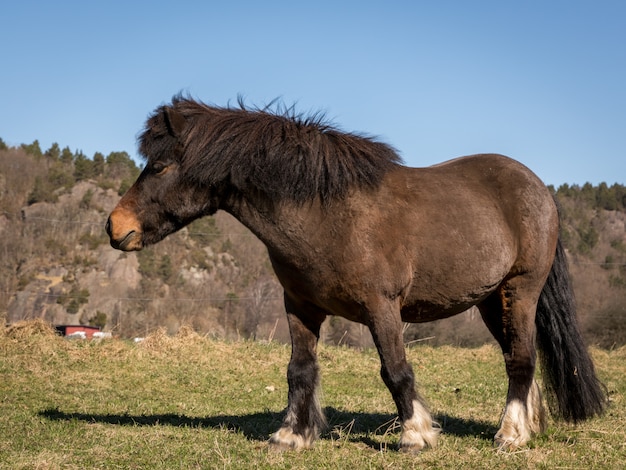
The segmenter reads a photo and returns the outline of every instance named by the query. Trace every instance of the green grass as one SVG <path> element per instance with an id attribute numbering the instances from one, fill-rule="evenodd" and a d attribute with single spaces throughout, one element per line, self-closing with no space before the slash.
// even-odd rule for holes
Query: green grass
<path id="1" fill-rule="evenodd" d="M 491 444 L 507 390 L 500 352 L 488 346 L 477 349 L 420 346 L 407 350 L 422 392 L 443 429 L 438 447 L 413 456 L 395 451 L 398 438 L 393 401 L 378 375 L 379 364 L 376 352 L 321 346 L 319 355 L 322 372 L 323 401 L 330 424 L 313 450 L 281 453 L 268 449 L 267 436 L 279 427 L 287 395 L 285 373 L 290 351 L 285 345 L 244 342 L 227 343 L 203 338 L 188 332 L 171 339 L 159 332 L 137 345 L 117 340 L 97 342 L 67 341 L 50 333 L 41 323 L 30 323 L 0 331 L 0 469 L 104 468 L 109 469 L 280 468 L 511 468 L 623 468 L 626 457 L 626 349 L 592 352 L 600 375 L 610 391 L 612 405 L 605 416 L 576 427 L 550 421 L 548 433 L 535 439 L 527 449 L 506 453 L 496 451 Z"/>

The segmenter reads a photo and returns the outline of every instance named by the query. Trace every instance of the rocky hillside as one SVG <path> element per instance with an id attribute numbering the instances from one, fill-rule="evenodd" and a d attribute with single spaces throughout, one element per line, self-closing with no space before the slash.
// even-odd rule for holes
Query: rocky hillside
<path id="1" fill-rule="evenodd" d="M 107 216 L 138 173 L 138 169 L 126 153 L 113 153 L 106 157 L 98 154 L 89 159 L 56 146 L 42 153 L 36 142 L 19 148 L 0 147 L 0 314 L 9 322 L 31 318 L 42 318 L 56 324 L 93 324 L 124 337 L 143 336 L 161 325 L 174 334 L 185 323 L 199 332 L 220 337 L 289 340 L 280 287 L 274 277 L 263 245 L 245 228 L 224 212 L 200 220 L 155 246 L 137 253 L 122 253 L 111 248 L 103 228 Z M 608 347 L 626 342 L 626 214 L 618 202 L 615 207 L 590 196 L 589 188 L 564 186 L 555 191 L 563 207 L 563 232 L 568 248 L 582 322 L 590 341 Z M 473 345 L 492 340 L 475 310 L 453 318 L 428 324 L 406 326 L 406 342 L 425 340 L 435 344 Z M 355 345 L 371 345 L 371 338 L 364 327 L 331 317 L 324 329 L 324 341 Z M 612 199 L 623 197 L 614 187 Z M 591 188 L 596 195 L 600 188 Z"/>
<path id="2" fill-rule="evenodd" d="M 200 220 L 156 246 L 138 253 L 123 253 L 111 248 L 103 228 L 108 214 L 139 171 L 127 155 L 115 154 L 103 159 L 100 170 L 88 172 L 87 177 L 76 176 L 76 155 L 64 158 L 34 151 L 28 147 L 0 150 L 0 248 L 3 255 L 0 264 L 0 312 L 8 322 L 39 317 L 57 324 L 93 324 L 125 337 L 141 336 L 159 326 L 165 326 L 173 334 L 185 323 L 202 332 L 224 337 L 288 337 L 282 321 L 282 294 L 273 276 L 262 244 L 234 219 L 226 214 Z"/>

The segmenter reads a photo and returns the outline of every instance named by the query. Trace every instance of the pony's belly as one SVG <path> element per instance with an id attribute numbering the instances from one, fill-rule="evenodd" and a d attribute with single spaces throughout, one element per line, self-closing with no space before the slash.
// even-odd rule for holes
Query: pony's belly
<path id="1" fill-rule="evenodd" d="M 401 317 L 404 322 L 415 323 L 427 322 L 447 318 L 462 313 L 470 308 L 479 304 L 496 290 L 501 281 L 486 282 L 480 287 L 465 287 L 464 289 L 456 290 L 449 289 L 446 293 L 440 292 L 436 295 L 420 295 L 414 290 L 411 295 L 406 298 L 404 304 L 401 309 Z M 424 290 L 431 293 L 437 292 L 436 289 Z M 443 283 L 440 285 L 447 285 Z"/>
<path id="2" fill-rule="evenodd" d="M 475 303 L 461 304 L 451 306 L 435 305 L 427 303 L 420 303 L 406 306 L 401 309 L 401 317 L 403 322 L 412 323 L 421 323 L 433 321 L 450 317 L 459 314 L 472 307 Z"/>

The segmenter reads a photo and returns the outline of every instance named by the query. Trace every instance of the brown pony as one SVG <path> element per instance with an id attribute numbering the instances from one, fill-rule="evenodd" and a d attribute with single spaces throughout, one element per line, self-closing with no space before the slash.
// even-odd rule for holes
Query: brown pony
<path id="1" fill-rule="evenodd" d="M 288 369 L 288 406 L 282 426 L 269 441 L 279 448 L 310 448 L 325 422 L 317 397 L 319 377 L 316 350 L 321 324 L 328 315 L 338 315 L 368 326 L 381 358 L 381 375 L 395 402 L 402 425 L 399 447 L 409 452 L 435 445 L 439 430 L 415 389 L 413 370 L 406 360 L 402 334 L 402 322 L 425 322 L 455 315 L 475 305 L 502 350 L 509 382 L 506 404 L 495 441 L 502 449 L 520 447 L 545 428 L 545 417 L 539 389 L 534 379 L 537 345 L 542 359 L 543 379 L 553 414 L 573 423 L 601 414 L 607 401 L 578 329 L 565 255 L 559 239 L 559 219 L 555 202 L 547 187 L 524 165 L 500 155 L 473 155 L 426 168 L 405 168 L 393 148 L 363 136 L 342 132 L 313 117 L 298 116 L 290 109 L 283 112 L 210 106 L 177 96 L 170 105 L 160 106 L 149 118 L 140 140 L 140 150 L 147 162 L 144 170 L 110 215 L 106 228 L 113 248 L 130 251 L 155 243 L 198 218 L 222 209 L 234 215 L 266 245 L 274 270 L 282 286 L 292 342 L 292 354 Z"/>

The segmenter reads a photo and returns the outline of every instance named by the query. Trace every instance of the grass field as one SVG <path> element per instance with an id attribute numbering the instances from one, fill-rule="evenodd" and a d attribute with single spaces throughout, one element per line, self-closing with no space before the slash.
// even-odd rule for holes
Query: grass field
<path id="1" fill-rule="evenodd" d="M 113 339 L 100 342 L 68 341 L 53 334 L 44 324 L 34 322 L 15 326 L 0 331 L 0 469 L 104 468 L 108 469 L 283 468 L 397 468 L 512 469 L 535 468 L 557 469 L 624 468 L 626 460 L 626 349 L 592 352 L 600 375 L 610 392 L 611 406 L 606 415 L 576 428 L 551 421 L 547 433 L 535 439 L 529 447 L 516 452 L 500 453 L 491 446 L 507 389 L 500 352 L 490 345 L 477 349 L 419 346 L 407 350 L 422 392 L 443 429 L 438 447 L 412 457 L 396 451 L 398 435 L 393 403 L 378 374 L 379 364 L 375 351 L 320 346 L 323 402 L 330 425 L 313 450 L 282 453 L 270 450 L 266 443 L 269 434 L 279 427 L 287 395 L 285 374 L 290 352 L 286 345 L 245 342 L 228 343 L 204 338 L 187 331 L 172 339 L 159 331 L 138 344 Z"/>

